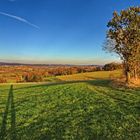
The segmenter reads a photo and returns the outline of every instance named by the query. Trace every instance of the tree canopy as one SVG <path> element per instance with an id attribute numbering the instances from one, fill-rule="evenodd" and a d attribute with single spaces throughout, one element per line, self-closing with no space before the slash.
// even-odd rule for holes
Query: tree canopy
<path id="1" fill-rule="evenodd" d="M 126 77 L 126 82 L 130 82 L 130 78 L 137 78 L 138 76 L 139 69 L 140 63 L 140 7 L 130 7 L 129 9 L 123 10 L 119 13 L 115 11 L 113 14 L 113 18 L 109 21 L 107 26 L 108 28 L 107 36 L 107 40 L 106 44 L 105 49 L 109 50 L 109 51 L 117 53 L 123 61 L 124 65 L 124 69 Z"/>

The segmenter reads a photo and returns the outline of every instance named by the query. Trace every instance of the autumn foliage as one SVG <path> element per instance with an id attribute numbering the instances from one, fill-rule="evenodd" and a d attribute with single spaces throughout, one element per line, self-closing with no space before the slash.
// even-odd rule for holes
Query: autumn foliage
<path id="1" fill-rule="evenodd" d="M 140 66 L 140 7 L 130 7 L 130 8 L 123 10 L 122 9 L 119 13 L 115 11 L 112 18 L 108 23 L 107 41 L 106 42 L 105 49 L 111 52 L 114 52 L 119 55 L 121 59 L 123 62 L 124 69 L 124 73 L 126 78 L 126 83 L 129 84 L 132 79 L 138 80 L 137 79 L 139 78 Z"/>
<path id="2" fill-rule="evenodd" d="M 93 65 L 85 66 L 51 66 L 34 66 L 18 65 L 3 65 L 5 66 L 0 66 L 0 83 L 13 82 L 21 83 L 22 82 L 41 82 L 48 81 L 47 79 L 50 77 L 52 77 L 64 75 L 68 75 L 80 73 L 89 72 L 97 71 L 102 70 L 102 66 L 91 66 Z"/>

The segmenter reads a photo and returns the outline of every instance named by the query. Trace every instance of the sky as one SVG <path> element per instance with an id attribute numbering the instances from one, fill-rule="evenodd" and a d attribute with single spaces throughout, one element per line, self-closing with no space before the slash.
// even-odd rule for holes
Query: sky
<path id="1" fill-rule="evenodd" d="M 106 37 L 107 27 L 107 23 L 112 17 L 113 11 L 119 11 L 127 8 L 131 6 L 139 6 L 140 2 L 139 0 L 0 0 L 0 61 L 3 62 L 36 63 L 47 64 L 103 64 L 116 61 L 119 61 L 119 58 L 115 55 L 110 54 L 103 51 L 102 47 Z"/>

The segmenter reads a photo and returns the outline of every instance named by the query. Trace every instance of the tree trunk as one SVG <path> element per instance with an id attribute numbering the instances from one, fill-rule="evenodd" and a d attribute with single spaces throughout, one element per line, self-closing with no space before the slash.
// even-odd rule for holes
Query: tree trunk
<path id="1" fill-rule="evenodd" d="M 129 84 L 130 82 L 130 72 L 128 71 L 126 71 L 126 84 Z"/>
<path id="2" fill-rule="evenodd" d="M 124 62 L 124 66 L 125 72 L 126 82 L 125 80 L 126 84 L 128 84 L 130 83 L 130 75 L 129 66 L 127 62 L 125 60 Z"/>
<path id="3" fill-rule="evenodd" d="M 134 77 L 136 81 L 138 77 L 137 73 L 137 69 L 135 67 L 134 72 Z"/>

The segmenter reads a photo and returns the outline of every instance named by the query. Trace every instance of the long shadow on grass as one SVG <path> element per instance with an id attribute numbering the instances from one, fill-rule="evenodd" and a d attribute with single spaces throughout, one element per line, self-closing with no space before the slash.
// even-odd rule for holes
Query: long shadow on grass
<path id="1" fill-rule="evenodd" d="M 139 97 L 140 96 L 135 93 L 130 92 L 129 90 L 125 90 L 115 89 L 113 87 L 109 86 L 110 80 L 96 80 L 94 81 L 89 81 L 88 84 L 92 86 L 93 86 L 93 88 L 94 92 L 95 92 L 101 95 L 105 96 L 118 102 L 119 104 L 120 102 L 120 105 L 124 104 L 130 106 L 130 105 L 137 109 L 139 108 L 139 101 L 137 100 Z M 106 90 L 99 88 L 102 87 L 108 88 L 108 91 L 104 91 Z"/>
<path id="2" fill-rule="evenodd" d="M 0 135 L 0 139 L 3 140 L 4 140 L 7 134 L 6 135 L 7 123 L 8 117 L 8 113 L 10 113 L 11 117 L 11 134 L 10 136 L 11 140 L 16 140 L 16 115 L 14 102 L 13 91 L 13 86 L 11 85 L 9 92 L 7 101 L 5 111 L 3 115 L 1 130 Z"/>
<path id="3" fill-rule="evenodd" d="M 99 79 L 97 80 L 87 81 L 88 84 L 97 86 L 106 87 L 110 85 L 108 84 L 112 81 L 107 79 L 101 80 L 103 79 Z"/>
<path id="4" fill-rule="evenodd" d="M 100 79 L 96 79 L 94 80 L 83 80 L 69 81 L 54 82 L 47 83 L 39 84 L 28 86 L 17 88 L 13 89 L 16 91 L 24 89 L 27 89 L 39 87 L 52 86 L 63 85 L 68 84 L 81 83 L 85 82 L 86 83 L 91 83 L 89 84 L 94 83 L 100 84 L 101 87 L 101 85 L 105 87 L 107 85 L 104 85 L 104 83 L 108 83 L 111 81 L 106 79 L 102 80 Z"/>

